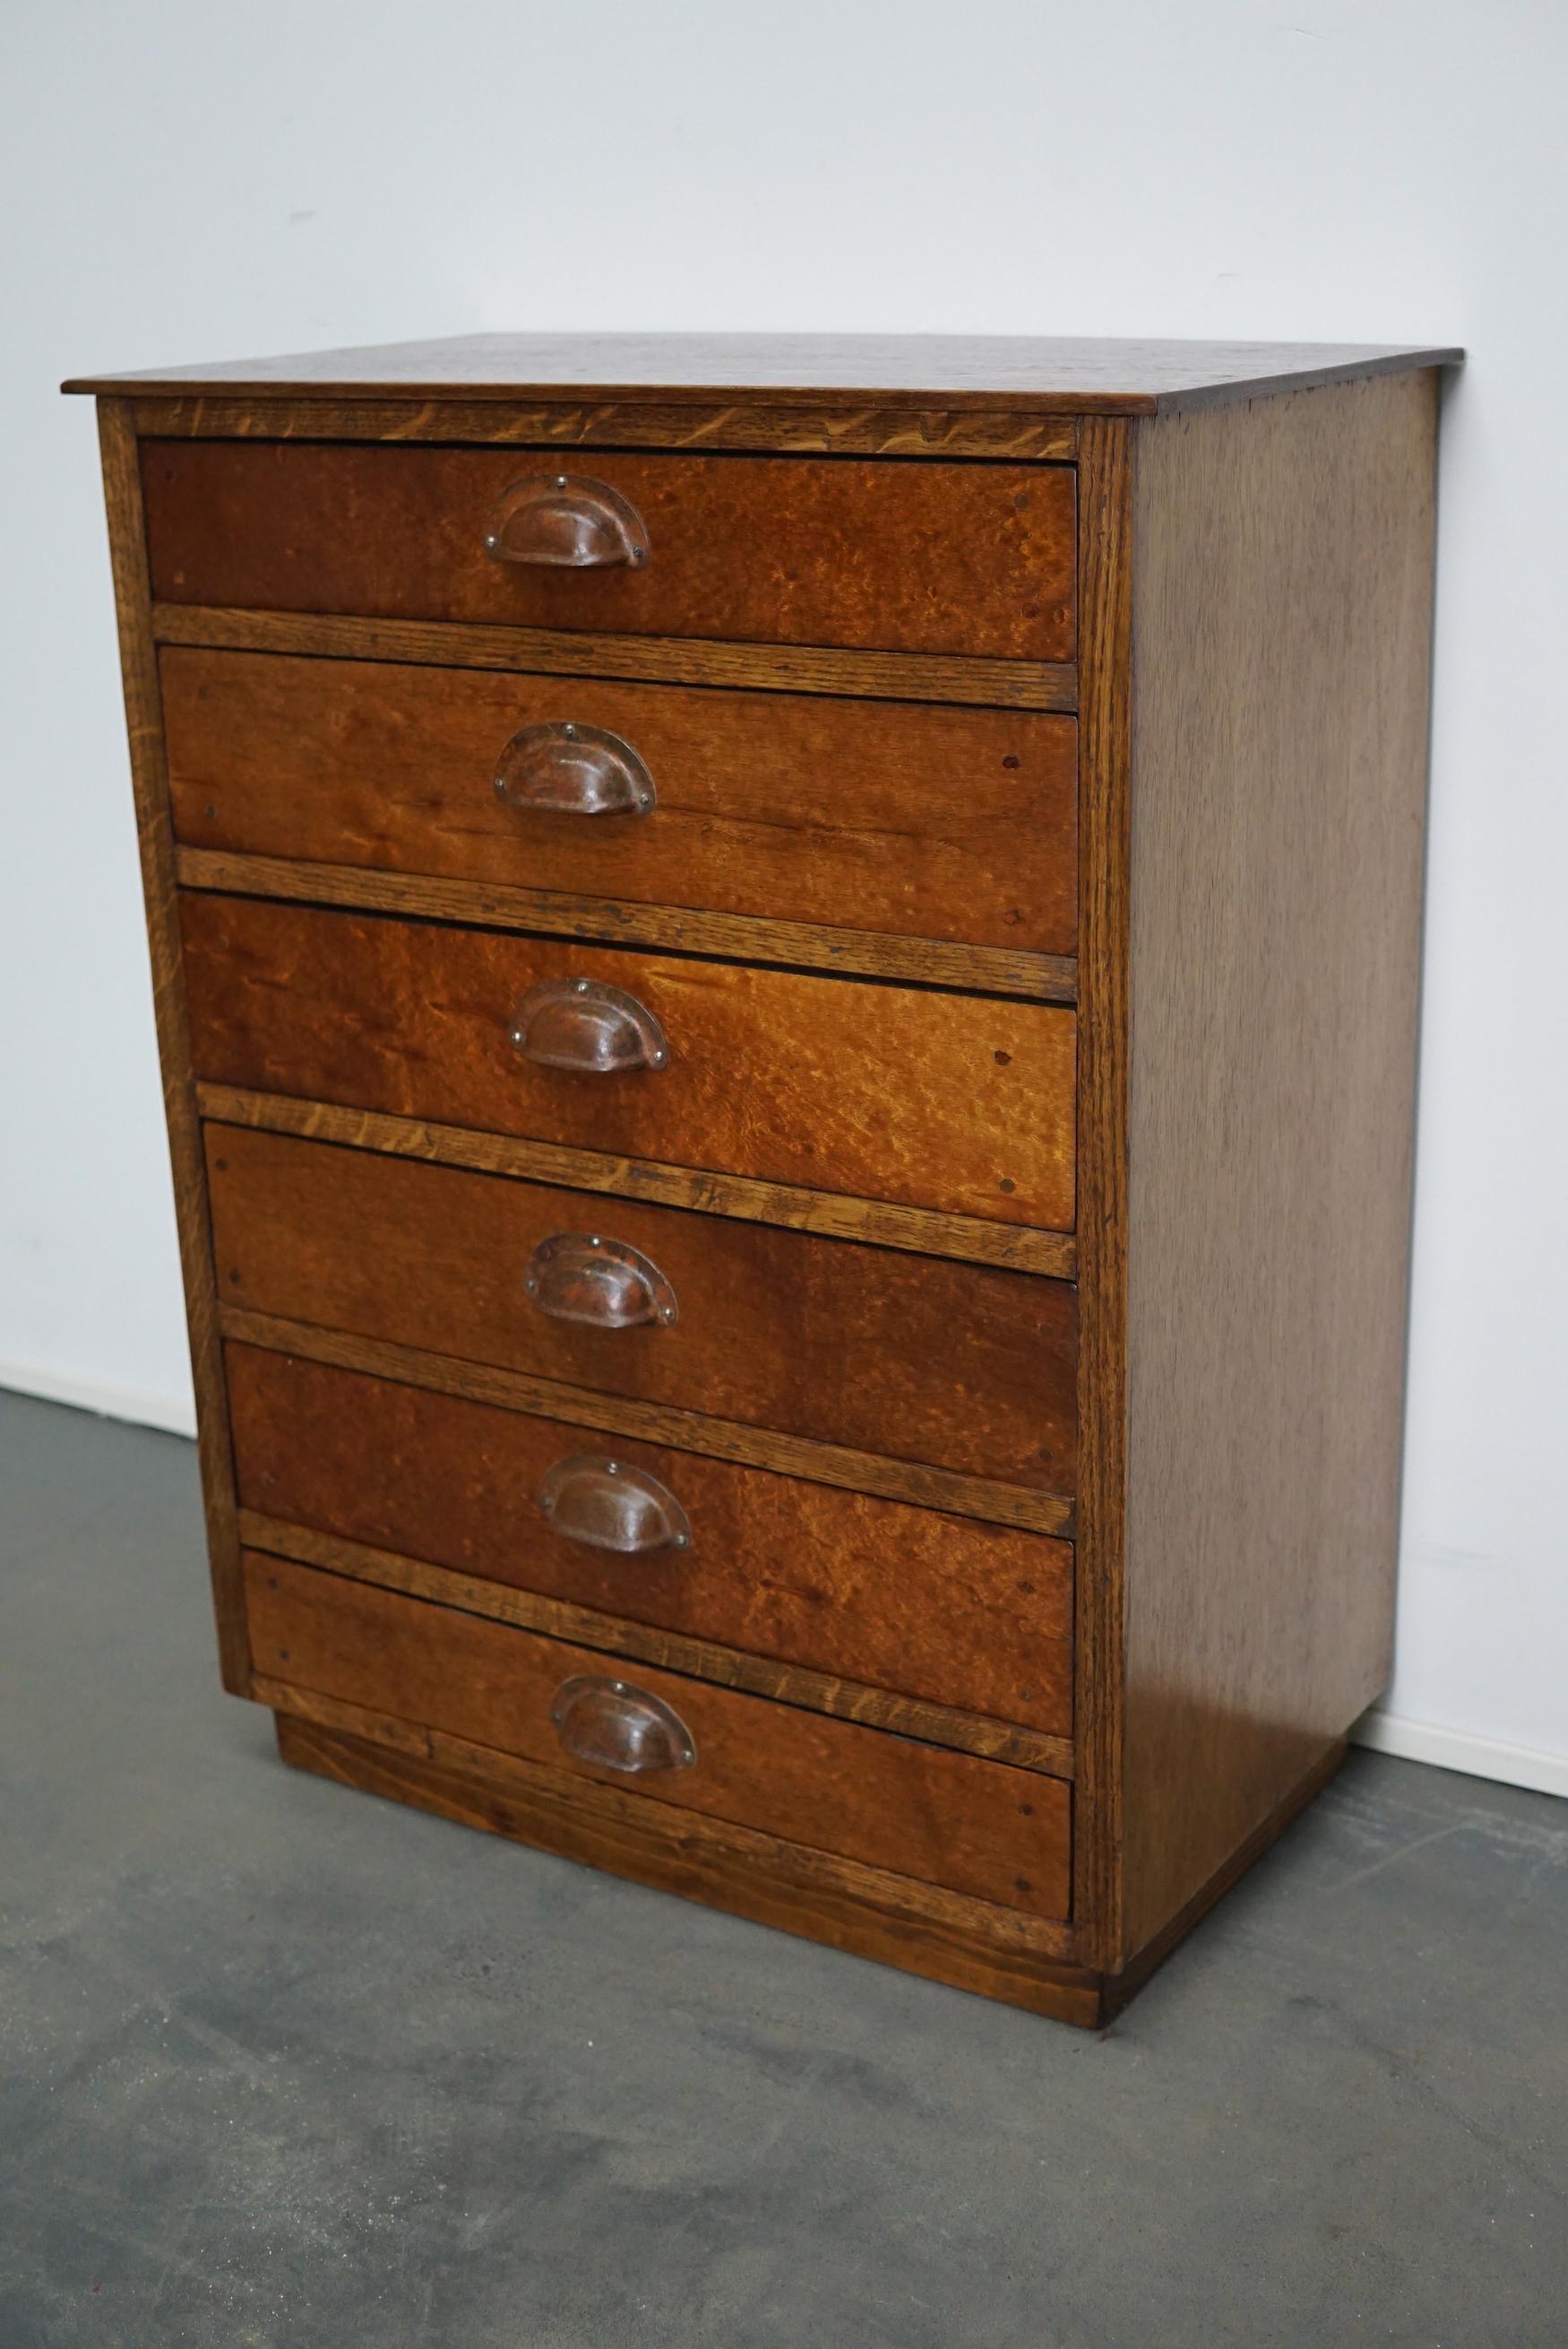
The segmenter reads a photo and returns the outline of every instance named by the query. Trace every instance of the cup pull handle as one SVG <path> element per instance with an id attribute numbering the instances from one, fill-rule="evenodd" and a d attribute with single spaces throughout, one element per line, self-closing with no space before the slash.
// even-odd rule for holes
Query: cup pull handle
<path id="1" fill-rule="evenodd" d="M 650 553 L 645 527 L 632 503 L 609 484 L 590 477 L 539 474 L 520 478 L 506 488 L 490 514 L 483 535 L 485 550 L 495 560 L 522 564 L 576 569 L 641 566 Z"/>
<path id="2" fill-rule="evenodd" d="M 693 1766 L 697 1756 L 690 1732 L 674 1709 L 649 1692 L 618 1680 L 581 1674 L 569 1679 L 557 1689 L 550 1712 L 561 1744 L 573 1757 L 594 1766 L 633 1775 Z"/>
<path id="3" fill-rule="evenodd" d="M 533 725 L 513 735 L 503 749 L 494 775 L 494 790 L 506 805 L 521 812 L 554 812 L 586 816 L 614 814 L 645 815 L 654 809 L 656 795 L 652 777 L 638 753 L 620 738 L 604 730 L 574 723 Z"/>
<path id="4" fill-rule="evenodd" d="M 513 1011 L 511 1033 L 514 1048 L 536 1065 L 585 1074 L 610 1075 L 638 1069 L 662 1070 L 669 1059 L 668 1044 L 660 1022 L 635 997 L 613 986 L 583 978 L 559 978 L 541 982 L 526 993 Z"/>
<path id="5" fill-rule="evenodd" d="M 539 1506 L 555 1535 L 583 1547 L 634 1557 L 665 1548 L 686 1549 L 691 1542 L 690 1522 L 679 1501 L 656 1477 L 634 1465 L 602 1455 L 573 1455 L 558 1461 L 547 1473 L 539 1489 Z"/>
<path id="6" fill-rule="evenodd" d="M 679 1317 L 676 1295 L 665 1275 L 642 1253 L 627 1244 L 582 1233 L 557 1233 L 541 1241 L 531 1257 L 524 1281 L 525 1291 L 541 1312 L 555 1319 L 606 1330 L 623 1330 L 646 1325 L 674 1326 Z"/>

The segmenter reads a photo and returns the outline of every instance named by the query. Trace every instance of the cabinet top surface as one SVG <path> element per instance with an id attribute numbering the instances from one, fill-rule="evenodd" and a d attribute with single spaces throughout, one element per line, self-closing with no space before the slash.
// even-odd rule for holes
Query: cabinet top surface
<path id="1" fill-rule="evenodd" d="M 528 335 L 490 334 L 71 378 L 63 389 L 108 395 L 395 398 L 427 394 L 466 399 L 574 397 L 627 401 L 721 399 L 754 403 L 792 396 L 1059 412 L 1159 413 L 1400 369 L 1459 364 L 1458 347 L 949 336 L 580 333 Z"/>

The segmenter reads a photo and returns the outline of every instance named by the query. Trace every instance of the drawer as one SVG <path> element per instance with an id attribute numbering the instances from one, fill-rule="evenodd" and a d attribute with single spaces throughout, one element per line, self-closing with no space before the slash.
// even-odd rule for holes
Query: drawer
<path id="1" fill-rule="evenodd" d="M 1077 935 L 1076 722 L 1065 716 L 239 653 L 165 647 L 160 673 L 175 828 L 181 841 L 205 849 L 346 864 L 1048 953 L 1072 954 Z M 494 784 L 503 750 L 525 735 L 514 755 L 506 802 Z M 655 792 L 650 812 L 632 812 L 644 772 Z"/>
<path id="2" fill-rule="evenodd" d="M 603 1655 L 252 1552 L 243 1563 L 253 1665 L 262 1676 L 593 1779 L 1038 1916 L 1063 1918 L 1068 1910 L 1070 1796 L 1066 1785 L 1036 1774 L 642 1667 L 617 1679 Z M 634 1775 L 585 1757 L 611 1753 L 651 1764 Z M 627 1690 L 619 1705 L 606 1692 Z"/>
<path id="3" fill-rule="evenodd" d="M 186 894 L 181 903 L 194 1067 L 208 1081 L 397 1115 L 1021 1225 L 1069 1229 L 1073 1221 L 1074 1014 L 1061 1008 L 617 949 L 218 895 Z M 585 1063 L 640 1052 L 645 1063 L 585 1073 Z"/>
<path id="4" fill-rule="evenodd" d="M 1072 657 L 1075 639 L 1075 479 L 1071 468 L 997 463 L 583 452 L 566 479 L 603 485 L 634 510 L 645 533 L 646 561 L 596 568 L 496 558 L 485 546 L 506 493 L 520 481 L 554 481 L 562 462 L 558 452 L 191 440 L 144 442 L 142 473 L 153 591 L 160 600 L 190 604 L 1059 661 Z"/>
<path id="5" fill-rule="evenodd" d="M 303 1526 L 657 1628 L 708 1640 L 827 1674 L 1063 1735 L 1071 1734 L 1072 1551 L 1068 1543 L 616 1437 L 243 1345 L 229 1346 L 226 1364 L 241 1505 Z M 623 1553 L 595 1545 L 613 1539 L 646 1545 Z"/>
<path id="6" fill-rule="evenodd" d="M 1076 1444 L 1076 1296 L 1063 1281 L 738 1222 L 223 1125 L 209 1125 L 207 1140 L 218 1285 L 224 1302 L 245 1309 L 1022 1485 L 1070 1495 Z M 542 1307 L 593 1309 L 583 1299 L 622 1294 L 632 1310 L 656 1304 L 655 1275 L 668 1283 L 677 1318 L 613 1328 L 556 1318 Z M 648 1274 L 602 1272 L 574 1272 L 569 1251 L 538 1266 L 540 1244 L 563 1233 L 639 1252 Z"/>

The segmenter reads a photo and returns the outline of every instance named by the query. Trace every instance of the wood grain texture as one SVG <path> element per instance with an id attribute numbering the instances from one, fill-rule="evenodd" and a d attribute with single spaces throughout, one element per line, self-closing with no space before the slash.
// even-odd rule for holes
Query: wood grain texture
<path id="1" fill-rule="evenodd" d="M 1182 340 L 921 335 L 593 334 L 476 334 L 436 340 L 355 347 L 71 379 L 65 389 L 183 394 L 199 386 L 231 397 L 277 394 L 377 398 L 401 392 L 507 401 L 572 394 L 580 399 L 661 404 L 694 392 L 738 404 L 771 404 L 780 392 L 901 407 L 938 406 L 955 412 L 1002 406 L 1019 412 L 1144 413 L 1240 398 L 1309 383 L 1456 362 L 1457 348 Z"/>
<path id="2" fill-rule="evenodd" d="M 682 1168 L 213 1084 L 197 1084 L 198 1109 L 207 1119 L 601 1194 L 613 1195 L 877 1245 L 1068 1279 L 1076 1272 L 1077 1252 L 1073 1235 L 1029 1229 Z"/>
<path id="3" fill-rule="evenodd" d="M 470 1577 L 397 1553 L 352 1542 L 243 1508 L 239 1522 L 247 1547 L 596 1651 L 612 1674 L 619 1661 L 634 1668 L 647 1664 L 828 1716 L 859 1723 L 1068 1781 L 1074 1775 L 1069 1740 L 734 1649 L 709 1639 L 660 1630 L 624 1617 L 614 1617 L 514 1586 Z"/>
<path id="4" fill-rule="evenodd" d="M 786 1841 L 660 1805 L 431 1732 L 424 1755 L 410 1751 L 405 1725 L 269 1682 L 281 1755 L 294 1766 L 751 1920 L 936 1981 L 1088 2028 L 1100 2020 L 1100 1982 L 1071 1962 L 1073 1930 Z"/>
<path id="5" fill-rule="evenodd" d="M 384 1113 L 991 1220 L 1067 1229 L 1073 1224 L 1074 1018 L 1067 1009 L 517 936 L 211 894 L 184 894 L 181 909 L 193 1061 L 203 1081 Z M 635 999 L 668 1038 L 667 1065 L 600 1075 L 538 1065 L 512 1042 L 514 1009 L 531 990 L 551 983 L 606 985 Z"/>
<path id="6" fill-rule="evenodd" d="M 1076 1435 L 1074 1292 L 1064 1283 L 621 1201 L 585 1216 L 582 1195 L 232 1127 L 207 1127 L 208 1159 L 220 1291 L 230 1304 L 412 1348 L 1065 1495 L 1072 1491 Z M 524 1294 L 522 1280 L 536 1246 L 552 1234 L 587 1231 L 634 1247 L 663 1271 L 678 1299 L 678 1322 L 608 1330 L 547 1317 Z"/>
<path id="7" fill-rule="evenodd" d="M 1077 706 L 1074 664 L 708 640 L 289 612 L 231 610 L 166 602 L 153 605 L 154 635 L 160 643 L 507 671 L 645 680 L 651 682 L 1069 712 Z"/>
<path id="8" fill-rule="evenodd" d="M 142 443 L 143 488 L 154 589 L 160 601 L 247 607 L 1057 661 L 1074 653 L 1074 478 L 1071 467 L 626 453 L 595 457 L 593 471 L 643 517 L 651 551 L 644 565 L 582 570 L 495 561 L 483 539 L 496 503 L 513 481 L 537 469 L 517 451 L 365 444 L 170 440 Z"/>
<path id="9" fill-rule="evenodd" d="M 330 1566 L 335 1557 L 298 1547 L 322 1537 L 371 1558 L 390 1552 L 489 1593 L 450 1601 L 657 1662 L 1013 1760 L 1049 1746 L 1054 1765 L 1071 1726 L 1072 1555 L 1069 1545 L 642 1444 L 593 1442 L 579 1428 L 250 1347 L 231 1346 L 228 1360 L 239 1492 L 250 1544 Z M 587 1453 L 654 1475 L 678 1498 L 692 1524 L 689 1547 L 624 1557 L 562 1537 L 538 1506 L 541 1485 L 555 1463 Z M 937 1734 L 930 1724 L 935 1707 L 989 1717 L 961 1735 Z M 554 1617 L 517 1613 L 518 1603 L 555 1608 Z M 589 1611 L 610 1628 L 603 1636 L 585 1636 Z M 1019 1741 L 1004 1723 L 1048 1734 Z"/>
<path id="10" fill-rule="evenodd" d="M 797 1839 L 805 1822 L 818 1848 L 1049 1920 L 1064 1917 L 1069 1891 L 1070 1791 L 1059 1781 L 640 1665 L 630 1684 L 676 1711 L 696 1750 L 693 1767 L 649 1772 L 634 1783 L 645 1800 Z M 589 1783 L 627 1785 L 626 1779 L 565 1752 L 550 1718 L 552 1699 L 572 1677 L 613 1678 L 603 1654 L 250 1550 L 242 1554 L 253 1657 L 260 1674 L 550 1766 Z"/>
<path id="11" fill-rule="evenodd" d="M 548 1379 L 239 1308 L 223 1307 L 220 1316 L 223 1335 L 234 1340 L 549 1418 L 577 1426 L 951 1514 L 1053 1536 L 1072 1533 L 1073 1505 L 1060 1496 L 760 1429 L 704 1414 L 604 1393 Z"/>
<path id="12" fill-rule="evenodd" d="M 805 970 L 817 969 L 1068 1005 L 1076 999 L 1077 966 L 1068 958 L 831 929 L 760 918 L 586 898 L 497 885 L 386 873 L 364 867 L 307 864 L 181 847 L 175 851 L 176 875 L 186 887 L 328 905 L 488 927 L 658 948 Z"/>
<path id="13" fill-rule="evenodd" d="M 134 403 L 137 429 L 142 437 L 528 444 L 558 451 L 580 447 L 639 448 L 1049 460 L 1071 460 L 1076 451 L 1076 428 L 1071 417 L 996 411 L 818 404 L 761 405 L 755 401 L 653 405 L 638 401 L 275 398 L 140 398 Z"/>
<path id="14" fill-rule="evenodd" d="M 1436 378 L 1429 374 L 1323 390 L 1227 416 L 1164 422 L 1141 435 L 1137 461 L 1132 879 L 1125 1951 L 1130 1957 L 1163 1925 L 1381 1689 L 1387 1667 L 1398 1511 L 1432 579 Z"/>
<path id="15" fill-rule="evenodd" d="M 105 399 L 98 410 L 101 457 L 155 1012 L 198 1421 L 198 1447 L 221 1670 L 224 1687 L 242 1695 L 248 1690 L 250 1667 L 240 1574 L 234 1494 L 202 1149 L 195 1102 L 177 915 L 173 845 L 150 600 L 136 440 L 126 403 Z"/>
<path id="16" fill-rule="evenodd" d="M 1066 716 L 542 677 L 168 647 L 159 663 L 176 837 L 197 849 L 391 871 L 1067 956 L 1077 949 L 1077 729 Z M 635 749 L 654 780 L 657 804 L 646 817 L 521 811 L 500 799 L 492 783 L 501 750 L 519 730 L 562 723 L 609 731 Z"/>
<path id="17" fill-rule="evenodd" d="M 1085 1958 L 1110 1970 L 1120 1955 L 1121 1723 L 1126 1462 L 1127 1054 L 1129 918 L 1128 837 L 1130 794 L 1131 427 L 1116 419 L 1089 419 L 1082 426 L 1079 505 L 1083 648 L 1080 1024 L 1078 1058 L 1080 1336 L 1078 1375 L 1080 1454 L 1076 1698 L 1081 1787 L 1075 1833 L 1075 1905 Z"/>

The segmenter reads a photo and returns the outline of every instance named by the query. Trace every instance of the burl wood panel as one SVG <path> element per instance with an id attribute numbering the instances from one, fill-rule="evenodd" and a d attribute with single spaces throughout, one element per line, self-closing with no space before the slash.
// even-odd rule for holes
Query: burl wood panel
<path id="1" fill-rule="evenodd" d="M 1129 1955 L 1154 1934 L 1381 1690 L 1388 1662 L 1398 1491 L 1434 523 L 1435 377 L 1380 380 L 1141 429 L 1136 464 L 1129 1322 L 1129 1450 L 1125 1763 L 1125 1943 Z"/>
<path id="2" fill-rule="evenodd" d="M 220 1293 L 229 1305 L 685 1409 L 1063 1495 L 1072 1490 L 1075 1450 L 1076 1294 L 1063 1282 L 570 1191 L 232 1127 L 206 1129 Z M 521 1285 L 534 1247 L 553 1232 L 593 1233 L 639 1248 L 670 1280 L 678 1300 L 678 1322 L 607 1330 L 551 1319 L 531 1304 Z"/>
<path id="3" fill-rule="evenodd" d="M 843 1678 L 1065 1734 L 1071 1727 L 1071 1549 L 1068 1544 L 632 1442 L 243 1346 L 228 1348 L 228 1368 L 240 1500 L 248 1509 L 635 1621 L 711 1640 Z M 652 1473 L 681 1501 L 692 1524 L 691 1547 L 622 1557 L 560 1538 L 537 1504 L 542 1479 L 559 1460 L 587 1454 Z"/>
<path id="4" fill-rule="evenodd" d="M 195 1071 L 203 1081 L 962 1215 L 1066 1229 L 1073 1223 L 1073 1014 L 1062 1008 L 934 992 L 210 894 L 183 894 L 181 917 Z M 601 981 L 631 995 L 659 1021 L 668 1043 L 667 1065 L 599 1074 L 538 1066 L 511 1042 L 514 1007 L 537 984 Z"/>
<path id="5" fill-rule="evenodd" d="M 143 443 L 143 476 L 155 595 L 166 602 L 874 648 L 1061 661 L 1073 653 L 1074 485 L 1071 467 L 596 452 L 580 470 L 626 497 L 645 523 L 651 553 L 643 567 L 577 570 L 497 562 L 484 552 L 483 536 L 497 500 L 520 477 L 560 468 L 554 452 L 328 444 L 155 440 Z"/>
<path id="6" fill-rule="evenodd" d="M 195 847 L 487 882 L 1070 955 L 1076 942 L 1076 726 L 1052 715 L 449 669 L 407 664 L 325 660 L 167 647 L 160 662 L 176 836 Z M 567 723 L 609 730 L 637 750 L 654 778 L 657 805 L 648 816 L 521 812 L 499 800 L 492 782 L 501 748 L 521 728 Z"/>
<path id="7" fill-rule="evenodd" d="M 1047 1918 L 1067 1914 L 1071 1794 L 1057 1781 L 640 1666 L 621 1676 L 676 1709 L 696 1744 L 696 1764 L 630 1781 L 565 1755 L 549 1717 L 558 1688 L 573 1675 L 611 1676 L 603 1655 L 249 1551 L 243 1561 L 253 1657 L 259 1673 L 580 1775 L 588 1782 L 635 1786 L 648 1800 L 711 1815 Z"/>

